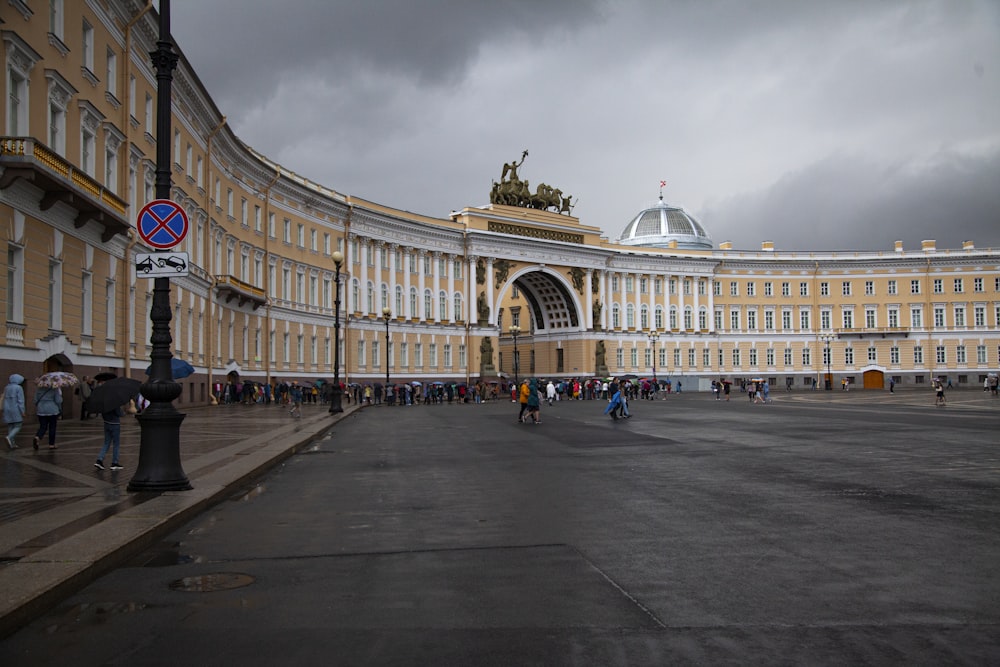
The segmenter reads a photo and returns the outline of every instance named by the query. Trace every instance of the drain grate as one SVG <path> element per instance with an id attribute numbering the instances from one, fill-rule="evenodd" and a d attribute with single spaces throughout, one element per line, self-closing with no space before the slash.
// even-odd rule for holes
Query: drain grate
<path id="1" fill-rule="evenodd" d="M 172 590 L 184 592 L 212 592 L 236 589 L 247 586 L 255 582 L 255 578 L 251 575 L 240 573 L 213 573 L 188 577 L 171 581 L 168 587 Z"/>

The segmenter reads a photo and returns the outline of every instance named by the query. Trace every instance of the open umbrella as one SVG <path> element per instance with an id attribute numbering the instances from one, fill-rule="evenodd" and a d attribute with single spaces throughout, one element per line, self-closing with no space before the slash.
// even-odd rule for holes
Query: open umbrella
<path id="1" fill-rule="evenodd" d="M 129 378 L 118 377 L 107 381 L 95 387 L 87 403 L 88 411 L 101 413 L 113 410 L 127 403 L 138 395 L 142 382 Z"/>
<path id="2" fill-rule="evenodd" d="M 172 379 L 181 379 L 192 375 L 195 371 L 194 367 L 185 360 L 174 357 L 171 360 L 171 369 Z M 151 364 L 145 371 L 146 375 L 151 375 L 152 369 Z"/>
<path id="3" fill-rule="evenodd" d="M 95 375 L 93 379 L 98 382 L 104 382 L 116 378 L 117 374 L 113 372 L 102 372 Z"/>
<path id="4" fill-rule="evenodd" d="M 74 374 L 66 372 L 57 371 L 43 374 L 35 379 L 37 386 L 43 388 L 61 388 L 73 386 L 79 384 L 79 380 Z"/>

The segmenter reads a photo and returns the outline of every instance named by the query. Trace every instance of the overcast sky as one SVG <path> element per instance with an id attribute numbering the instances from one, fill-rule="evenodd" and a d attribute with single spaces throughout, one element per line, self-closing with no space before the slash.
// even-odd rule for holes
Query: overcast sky
<path id="1" fill-rule="evenodd" d="M 452 210 L 485 204 L 504 164 L 530 152 L 518 174 L 534 186 L 543 181 L 576 198 L 575 216 L 615 240 L 637 211 L 656 203 L 662 179 L 665 200 L 695 215 L 718 243 L 754 250 L 766 239 L 785 250 L 891 249 L 896 239 L 912 250 L 924 239 L 937 239 L 939 248 L 956 248 L 969 239 L 979 247 L 1000 247 L 1000 3 L 995 0 L 491 0 L 485 3 L 462 0 L 176 0 L 171 3 L 173 37 L 240 139 L 282 165 L 332 190 L 442 219 Z"/>

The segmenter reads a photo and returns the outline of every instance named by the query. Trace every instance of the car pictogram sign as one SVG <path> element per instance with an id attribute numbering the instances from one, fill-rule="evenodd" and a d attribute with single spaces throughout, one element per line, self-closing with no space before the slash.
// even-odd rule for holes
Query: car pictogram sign
<path id="1" fill-rule="evenodd" d="M 158 199 L 147 203 L 139 213 L 137 221 L 137 230 L 140 237 L 146 244 L 157 249 L 169 249 L 182 242 L 188 232 L 189 226 L 188 217 L 182 208 L 174 202 L 169 200 Z"/>

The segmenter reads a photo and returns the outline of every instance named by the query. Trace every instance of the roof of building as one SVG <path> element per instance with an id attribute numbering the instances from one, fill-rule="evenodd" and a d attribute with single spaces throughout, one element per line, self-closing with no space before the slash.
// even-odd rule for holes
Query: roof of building
<path id="1" fill-rule="evenodd" d="M 639 212 L 625 228 L 617 242 L 624 245 L 665 248 L 670 247 L 692 249 L 713 249 L 713 241 L 703 226 L 691 215 L 678 206 L 667 204 L 661 195 L 657 204 Z"/>

